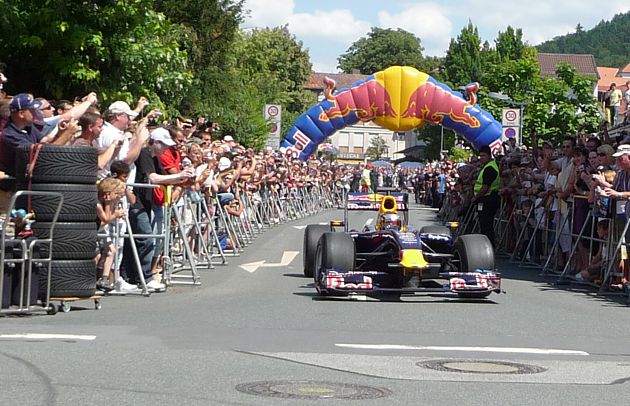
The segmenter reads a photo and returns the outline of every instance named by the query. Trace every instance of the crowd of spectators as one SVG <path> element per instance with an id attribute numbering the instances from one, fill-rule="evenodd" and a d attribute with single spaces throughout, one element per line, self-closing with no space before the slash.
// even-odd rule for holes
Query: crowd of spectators
<path id="1" fill-rule="evenodd" d="M 608 265 L 609 240 L 629 239 L 622 232 L 629 218 L 630 205 L 625 205 L 630 196 L 630 133 L 622 131 L 613 139 L 609 138 L 607 126 L 603 125 L 600 132 L 575 136 L 565 136 L 560 144 L 547 140 L 534 144 L 533 148 L 517 146 L 513 139 L 505 143 L 503 154 L 494 157 L 500 170 L 500 195 L 503 210 L 496 215 L 504 221 L 511 219 L 512 232 L 505 233 L 504 243 L 507 252 L 516 252 L 534 262 L 544 265 L 550 247 L 558 243 L 558 268 L 552 271 L 562 272 L 568 262 L 568 277 L 600 284 Z M 447 163 L 442 163 L 442 172 L 446 175 L 447 201 L 440 214 L 444 220 L 464 219 L 474 207 L 474 185 L 483 166 L 476 155 L 468 161 L 449 168 Z M 610 286 L 616 289 L 624 289 L 629 285 L 627 255 L 622 251 L 619 266 L 614 266 Z M 535 242 L 527 253 L 523 251 L 534 236 Z M 425 177 L 436 170 L 430 167 L 423 170 Z M 519 242 L 518 235 L 524 236 Z M 575 245 L 574 255 L 570 255 Z M 524 234 L 519 232 L 526 227 Z M 537 226 L 538 232 L 533 234 Z"/>
<path id="2" fill-rule="evenodd" d="M 216 202 L 231 216 L 242 216 L 245 195 L 260 203 L 263 191 L 286 199 L 300 189 L 307 191 L 314 186 L 332 187 L 335 180 L 346 176 L 347 168 L 315 157 L 305 162 L 291 159 L 269 147 L 259 151 L 241 146 L 232 135 L 223 134 L 219 123 L 182 117 L 169 121 L 164 120 L 159 110 L 147 111 L 148 101 L 142 97 L 133 109 L 125 101 L 116 101 L 102 109 L 95 94 L 91 93 L 75 102 L 49 100 L 24 93 L 0 100 L 0 169 L 2 177 L 0 211 L 5 214 L 11 195 L 15 190 L 15 155 L 17 146 L 40 143 L 98 148 L 98 195 L 97 220 L 101 237 L 94 253 L 99 275 L 97 285 L 102 290 L 137 291 L 140 272 L 151 291 L 159 291 L 165 287 L 160 280 L 162 239 L 134 238 L 142 269 L 138 269 L 128 240 L 116 238 L 114 230 L 126 231 L 126 217 L 135 234 L 161 234 L 164 216 L 164 206 L 167 201 L 176 202 L 184 195 L 192 199 L 206 199 L 210 208 Z M 167 196 L 166 188 L 144 188 L 138 184 L 172 185 Z M 274 218 L 276 222 L 284 219 Z"/>

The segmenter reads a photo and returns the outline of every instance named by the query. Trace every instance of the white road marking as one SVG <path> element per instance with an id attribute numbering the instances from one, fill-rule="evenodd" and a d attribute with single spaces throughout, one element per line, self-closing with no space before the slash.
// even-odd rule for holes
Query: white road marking
<path id="1" fill-rule="evenodd" d="M 303 225 L 299 226 L 293 226 L 293 228 L 300 230 L 302 230 L 306 228 L 308 226 L 306 225 Z"/>
<path id="2" fill-rule="evenodd" d="M 483 352 L 510 353 L 557 355 L 582 355 L 586 356 L 590 355 L 588 352 L 573 350 L 550 349 L 534 348 L 505 347 L 475 347 L 453 346 L 424 346 L 402 345 L 392 345 L 354 344 L 335 344 L 336 347 L 363 349 L 384 350 L 415 350 L 438 351 Z"/>
<path id="3" fill-rule="evenodd" d="M 284 251 L 280 263 L 266 263 L 265 260 L 253 262 L 241 265 L 239 266 L 248 272 L 252 273 L 256 271 L 259 267 L 285 267 L 289 265 L 295 258 L 299 253 L 299 251 Z"/>
<path id="4" fill-rule="evenodd" d="M 0 334 L 0 339 L 24 339 L 47 340 L 73 340 L 92 341 L 96 339 L 96 335 L 81 335 L 59 334 L 28 333 L 24 334 Z"/>

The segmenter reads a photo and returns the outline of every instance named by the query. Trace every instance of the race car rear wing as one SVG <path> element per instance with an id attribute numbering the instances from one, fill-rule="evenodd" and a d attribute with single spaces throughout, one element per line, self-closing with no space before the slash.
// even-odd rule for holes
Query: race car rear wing
<path id="1" fill-rule="evenodd" d="M 347 196 L 346 206 L 347 210 L 379 211 L 380 209 L 381 203 L 384 197 L 389 195 L 395 198 L 398 211 L 408 211 L 408 193 L 391 193 L 387 194 L 375 193 L 348 193 Z"/>

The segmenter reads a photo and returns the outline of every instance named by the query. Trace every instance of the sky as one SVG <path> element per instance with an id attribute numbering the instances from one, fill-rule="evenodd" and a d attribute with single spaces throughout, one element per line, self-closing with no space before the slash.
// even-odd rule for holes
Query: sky
<path id="1" fill-rule="evenodd" d="M 287 24 L 290 32 L 308 49 L 313 65 L 313 70 L 319 72 L 337 72 L 337 58 L 348 50 L 352 43 L 368 34 L 372 27 L 401 29 L 414 33 L 421 41 L 426 56 L 444 56 L 451 39 L 456 37 L 469 20 L 478 28 L 482 41 L 488 40 L 492 45 L 499 31 L 505 32 L 507 25 L 522 29 L 524 38 L 530 45 L 535 45 L 559 35 L 575 32 L 575 28 L 579 22 L 585 30 L 591 29 L 602 20 L 608 21 L 616 14 L 627 12 L 630 8 L 628 0 L 523 0 L 519 1 L 499 0 L 471 0 L 455 1 L 447 0 L 425 1 L 383 0 L 337 0 L 246 0 L 245 7 L 250 12 L 240 28 L 250 29 L 281 26 Z"/>

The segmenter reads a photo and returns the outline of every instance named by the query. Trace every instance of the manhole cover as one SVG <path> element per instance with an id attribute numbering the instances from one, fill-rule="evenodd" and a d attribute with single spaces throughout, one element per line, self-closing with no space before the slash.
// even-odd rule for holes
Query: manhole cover
<path id="1" fill-rule="evenodd" d="M 262 396 L 283 398 L 290 399 L 344 399 L 353 400 L 374 399 L 388 396 L 392 393 L 389 389 L 367 386 L 319 381 L 262 381 L 258 382 L 244 383 L 236 386 L 236 390 L 248 394 Z"/>
<path id="2" fill-rule="evenodd" d="M 475 373 L 482 374 L 534 374 L 546 371 L 546 369 L 538 366 L 501 361 L 469 360 L 434 360 L 430 361 L 417 362 L 418 366 L 443 372 Z"/>

